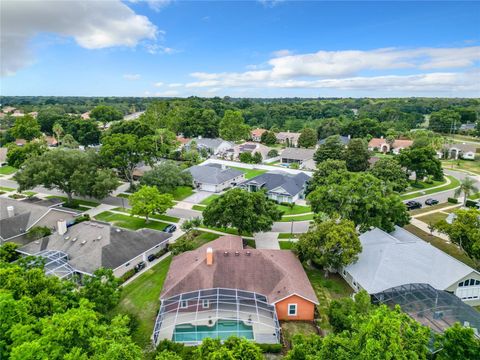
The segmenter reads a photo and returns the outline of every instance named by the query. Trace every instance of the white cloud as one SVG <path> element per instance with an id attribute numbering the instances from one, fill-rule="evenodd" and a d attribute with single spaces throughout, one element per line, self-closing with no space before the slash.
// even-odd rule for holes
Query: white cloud
<path id="1" fill-rule="evenodd" d="M 165 54 L 169 55 L 180 52 L 179 50 L 164 46 L 156 43 L 151 43 L 153 44 L 149 44 L 145 45 L 145 47 L 150 54 Z"/>
<path id="2" fill-rule="evenodd" d="M 81 1 L 77 0 L 63 1 L 45 1 L 35 0 L 25 1 L 3 0 L 0 4 L 0 9 L 2 13 L 2 28 L 0 40 L 1 64 L 1 75 L 12 75 L 18 70 L 33 62 L 33 56 L 28 47 L 28 42 L 36 35 L 42 33 L 51 33 L 65 37 L 72 37 L 80 47 L 88 49 L 98 49 L 117 46 L 135 47 L 142 39 L 156 40 L 158 31 L 157 27 L 149 21 L 147 17 L 137 14 L 126 5 L 119 0 L 101 1 Z"/>
<path id="3" fill-rule="evenodd" d="M 258 0 L 258 2 L 262 4 L 264 7 L 268 8 L 272 8 L 285 1 L 286 0 Z"/>
<path id="4" fill-rule="evenodd" d="M 165 7 L 169 5 L 174 1 L 170 0 L 146 0 L 147 3 L 150 8 L 155 11 L 158 12 L 164 8 Z"/>
<path id="5" fill-rule="evenodd" d="M 141 76 L 140 74 L 124 74 L 123 77 L 124 79 L 132 81 L 138 80 L 142 77 Z"/>
<path id="6" fill-rule="evenodd" d="M 281 49 L 283 50 L 278 50 L 273 52 L 272 55 L 275 57 L 282 57 L 292 55 L 291 51 L 287 49 Z"/>
<path id="7" fill-rule="evenodd" d="M 157 87 L 161 87 L 165 84 L 162 82 L 157 82 L 153 84 L 155 85 L 153 86 Z"/>
<path id="8" fill-rule="evenodd" d="M 181 87 L 184 85 L 181 83 L 172 83 L 168 84 L 168 87 L 171 88 L 176 88 Z"/>

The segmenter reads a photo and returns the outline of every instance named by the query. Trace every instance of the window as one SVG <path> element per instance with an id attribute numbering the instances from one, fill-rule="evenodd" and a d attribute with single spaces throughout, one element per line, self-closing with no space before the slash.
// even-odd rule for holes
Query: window
<path id="1" fill-rule="evenodd" d="M 209 308 L 209 300 L 207 299 L 203 299 L 202 302 L 202 308 Z"/>
<path id="2" fill-rule="evenodd" d="M 188 308 L 188 300 L 182 300 L 180 303 L 180 308 Z"/>
<path id="3" fill-rule="evenodd" d="M 468 286 L 476 286 L 480 285 L 480 280 L 472 279 L 468 279 L 464 281 L 463 281 L 458 284 L 459 287 Z"/>
<path id="4" fill-rule="evenodd" d="M 288 315 L 291 316 L 296 316 L 297 314 L 297 304 L 288 304 Z"/>

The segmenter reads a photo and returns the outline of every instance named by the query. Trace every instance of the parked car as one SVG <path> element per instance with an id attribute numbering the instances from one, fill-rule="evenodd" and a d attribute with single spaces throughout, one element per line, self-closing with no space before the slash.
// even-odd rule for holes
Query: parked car
<path id="1" fill-rule="evenodd" d="M 148 254 L 147 260 L 150 262 L 154 261 L 156 257 L 155 256 L 154 254 L 150 254 L 149 256 Z"/>
<path id="2" fill-rule="evenodd" d="M 435 199 L 431 198 L 430 198 L 426 200 L 425 203 L 427 205 L 432 206 L 430 205 L 435 205 L 439 203 L 439 201 Z"/>
<path id="3" fill-rule="evenodd" d="M 162 230 L 164 232 L 171 233 L 175 232 L 177 228 L 175 225 L 172 224 L 167 226 Z"/>
<path id="4" fill-rule="evenodd" d="M 146 267 L 146 263 L 143 261 L 139 262 L 137 265 L 136 264 L 134 268 L 135 272 L 139 272 L 141 270 Z"/>
<path id="5" fill-rule="evenodd" d="M 408 210 L 411 210 L 418 209 L 422 208 L 422 204 L 420 202 L 416 201 L 409 201 L 406 203 L 405 204 Z"/>

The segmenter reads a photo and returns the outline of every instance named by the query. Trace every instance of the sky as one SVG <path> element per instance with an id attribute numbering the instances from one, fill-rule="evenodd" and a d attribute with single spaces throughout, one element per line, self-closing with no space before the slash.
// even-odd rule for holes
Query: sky
<path id="1" fill-rule="evenodd" d="M 1 0 L 0 95 L 141 96 L 323 97 L 392 97 L 401 96 L 480 97 L 480 2 L 416 1 L 371 1 L 257 1 L 103 0 L 99 1 L 57 0 Z"/>

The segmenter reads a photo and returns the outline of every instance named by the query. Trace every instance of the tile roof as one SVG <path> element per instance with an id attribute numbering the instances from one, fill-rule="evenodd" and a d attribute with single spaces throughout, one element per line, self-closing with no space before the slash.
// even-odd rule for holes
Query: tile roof
<path id="1" fill-rule="evenodd" d="M 274 303 L 286 297 L 296 294 L 314 303 L 319 302 L 301 264 L 292 251 L 282 250 L 252 249 L 243 249 L 242 239 L 237 236 L 222 236 L 216 240 L 212 241 L 195 250 L 186 252 L 174 257 L 166 278 L 161 295 L 162 300 L 181 293 L 203 289 L 220 287 L 237 289 L 254 292 L 265 295 L 270 303 Z M 206 251 L 209 247 L 213 249 L 213 265 L 207 265 L 205 258 Z M 225 257 L 225 252 L 229 253 Z"/>
<path id="2" fill-rule="evenodd" d="M 472 144 L 462 143 L 453 143 L 455 144 L 446 145 L 444 148 L 448 150 L 453 148 L 454 149 L 458 149 L 465 153 L 466 152 L 471 152 L 476 153 L 478 147 Z"/>
<path id="3" fill-rule="evenodd" d="M 267 131 L 266 129 L 258 128 L 257 128 L 253 130 L 252 129 L 251 134 L 252 136 L 259 137 L 265 132 Z"/>
<path id="4" fill-rule="evenodd" d="M 241 171 L 236 169 L 228 168 L 223 169 L 221 165 L 211 164 L 205 165 L 196 165 L 189 168 L 185 170 L 190 172 L 194 180 L 199 183 L 214 184 L 221 184 L 236 177 L 240 176 L 244 173 Z"/>
<path id="5" fill-rule="evenodd" d="M 409 147 L 413 144 L 413 140 L 406 140 L 396 139 L 393 144 L 393 149 L 398 148 L 405 148 Z M 380 148 L 382 145 L 387 144 L 386 139 L 382 138 L 372 138 L 367 146 L 371 148 L 374 147 Z"/>

